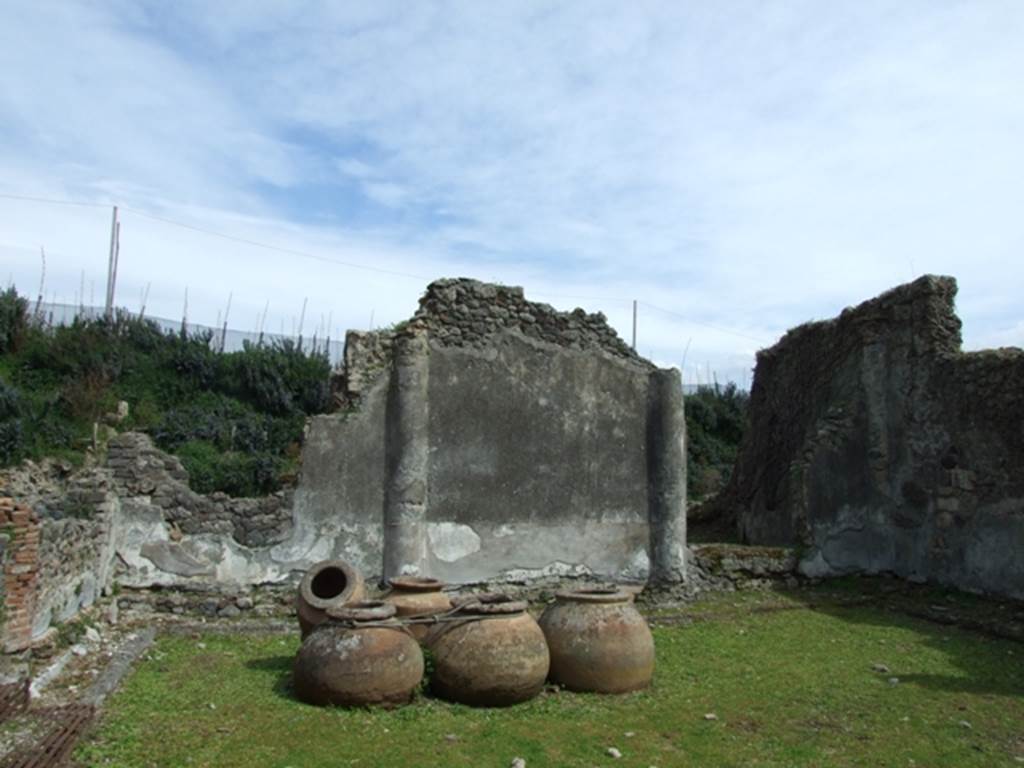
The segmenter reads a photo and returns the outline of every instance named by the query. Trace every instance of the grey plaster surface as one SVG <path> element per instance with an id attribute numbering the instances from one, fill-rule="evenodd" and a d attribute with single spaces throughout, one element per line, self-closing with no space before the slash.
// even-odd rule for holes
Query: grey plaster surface
<path id="1" fill-rule="evenodd" d="M 430 355 L 429 561 L 431 570 L 448 580 L 463 581 L 509 572 L 520 573 L 574 567 L 593 573 L 646 575 L 649 561 L 647 427 L 649 370 L 624 359 L 549 346 L 511 330 L 492 336 L 486 348 L 433 346 Z"/>

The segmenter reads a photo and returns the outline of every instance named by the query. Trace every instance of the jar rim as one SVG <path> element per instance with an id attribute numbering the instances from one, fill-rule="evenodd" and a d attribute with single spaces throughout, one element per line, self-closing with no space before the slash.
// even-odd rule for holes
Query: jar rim
<path id="1" fill-rule="evenodd" d="M 459 613 L 475 615 L 506 615 L 526 612 L 528 605 L 526 601 L 516 600 L 509 595 L 502 593 L 483 593 L 483 594 L 463 596 L 453 601 Z"/>
<path id="2" fill-rule="evenodd" d="M 322 610 L 335 606 L 342 602 L 354 592 L 361 578 L 357 570 L 341 558 L 317 562 L 305 572 L 299 586 L 299 595 L 311 607 Z M 324 580 L 328 581 L 328 594 L 322 594 L 318 584 Z"/>
<path id="3" fill-rule="evenodd" d="M 327 609 L 326 614 L 329 619 L 350 622 L 372 622 L 390 619 L 395 617 L 397 609 L 394 605 L 380 601 L 374 600 L 370 601 L 361 601 Z"/>
<path id="4" fill-rule="evenodd" d="M 632 602 L 632 595 L 615 587 L 600 587 L 598 588 L 589 588 L 559 592 L 555 595 L 558 601 L 610 604 L 628 602 Z"/>
<path id="5" fill-rule="evenodd" d="M 395 577 L 388 580 L 389 585 L 394 589 L 419 592 L 441 591 L 445 585 L 442 581 L 429 577 L 407 576 Z"/>

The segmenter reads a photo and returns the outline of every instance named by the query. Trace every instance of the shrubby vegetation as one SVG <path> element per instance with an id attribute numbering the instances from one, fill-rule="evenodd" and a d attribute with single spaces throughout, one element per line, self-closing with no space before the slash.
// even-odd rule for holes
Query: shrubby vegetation
<path id="1" fill-rule="evenodd" d="M 268 346 L 247 345 L 242 352 L 220 354 L 212 350 L 209 335 L 187 336 L 164 332 L 154 323 L 123 314 L 111 320 L 97 319 L 49 329 L 28 321 L 28 303 L 11 288 L 0 294 L 0 465 L 9 465 L 23 459 L 57 455 L 76 461 L 91 438 L 93 423 L 115 410 L 119 399 L 130 403 L 129 417 L 119 428 L 147 430 L 161 448 L 177 454 L 191 474 L 193 488 L 202 492 L 220 490 L 237 496 L 273 492 L 294 474 L 305 417 L 326 410 L 329 400 L 329 363 L 325 355 L 304 353 L 289 341 Z"/>
<path id="2" fill-rule="evenodd" d="M 704 499 L 718 492 L 728 482 L 748 421 L 749 394 L 730 382 L 727 386 L 701 386 L 696 393 L 687 396 L 685 402 L 688 450 L 688 496 L 694 500 Z"/>

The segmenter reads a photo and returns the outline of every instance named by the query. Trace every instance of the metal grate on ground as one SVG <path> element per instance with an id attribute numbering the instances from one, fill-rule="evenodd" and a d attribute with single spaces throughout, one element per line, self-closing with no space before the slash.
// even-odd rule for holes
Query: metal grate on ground
<path id="1" fill-rule="evenodd" d="M 35 744 L 8 755 L 2 764 L 2 768 L 54 768 L 65 764 L 78 739 L 93 720 L 95 709 L 92 705 L 73 704 L 69 705 L 41 708 L 27 711 L 26 715 L 50 727 Z"/>
<path id="2" fill-rule="evenodd" d="M 27 677 L 14 683 L 0 685 L 0 723 L 28 708 L 30 680 Z"/>

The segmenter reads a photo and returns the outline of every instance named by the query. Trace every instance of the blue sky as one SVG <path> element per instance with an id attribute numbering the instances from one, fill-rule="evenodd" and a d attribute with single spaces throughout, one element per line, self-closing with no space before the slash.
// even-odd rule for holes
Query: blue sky
<path id="1" fill-rule="evenodd" d="M 125 205 L 119 301 L 137 308 L 143 286 L 152 282 L 149 312 L 179 317 L 186 285 L 192 319 L 212 323 L 232 292 L 232 325 L 246 330 L 269 299 L 268 330 L 289 329 L 307 297 L 311 315 L 342 329 L 395 322 L 411 314 L 427 278 L 462 275 L 523 285 L 529 296 L 564 309 L 602 310 L 628 340 L 632 298 L 640 299 L 638 350 L 665 365 L 679 365 L 688 348 L 684 378 L 691 383 L 709 367 L 722 379 L 747 380 L 755 351 L 796 323 L 822 318 L 927 271 L 957 276 L 968 347 L 1024 345 L 1024 214 L 1024 3 L 938 0 L 878 2 L 373 2 L 0 2 L 0 193 Z M 28 294 L 38 290 L 40 244 L 48 252 L 46 295 L 72 301 L 84 279 L 102 297 L 110 211 L 0 200 L 0 252 L 6 275 Z M 411 275 L 404 277 L 270 252 L 146 219 L 138 211 L 351 264 Z"/>

